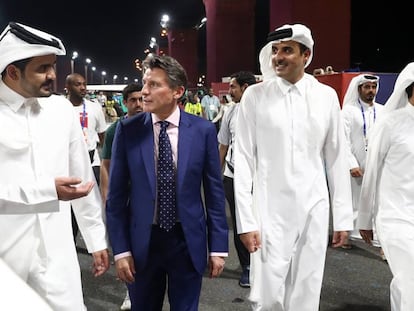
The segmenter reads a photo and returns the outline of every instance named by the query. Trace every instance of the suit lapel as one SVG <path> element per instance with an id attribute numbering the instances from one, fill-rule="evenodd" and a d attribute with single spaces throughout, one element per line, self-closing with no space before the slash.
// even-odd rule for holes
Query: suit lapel
<path id="1" fill-rule="evenodd" d="M 191 122 L 187 115 L 183 112 L 181 112 L 180 117 L 179 131 L 178 144 L 178 150 L 177 173 L 177 186 L 181 187 L 183 182 L 186 171 L 190 164 L 189 161 L 189 156 L 191 152 L 191 147 L 194 135 L 194 131 L 193 131 Z"/>
<path id="2" fill-rule="evenodd" d="M 143 138 L 141 152 L 149 182 L 150 183 L 153 196 L 155 199 L 156 193 L 156 181 L 155 172 L 154 149 L 154 141 L 153 126 L 151 117 L 151 113 L 146 113 L 146 117 L 144 121 L 145 135 L 144 133 Z"/>

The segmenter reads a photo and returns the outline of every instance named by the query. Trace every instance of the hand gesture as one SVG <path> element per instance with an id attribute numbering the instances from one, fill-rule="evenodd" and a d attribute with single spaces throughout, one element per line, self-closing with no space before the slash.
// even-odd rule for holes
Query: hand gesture
<path id="1" fill-rule="evenodd" d="M 81 184 L 82 180 L 76 177 L 56 177 L 55 180 L 55 184 L 57 195 L 58 195 L 58 199 L 63 201 L 67 201 L 83 197 L 89 194 L 95 184 L 92 181 Z"/>

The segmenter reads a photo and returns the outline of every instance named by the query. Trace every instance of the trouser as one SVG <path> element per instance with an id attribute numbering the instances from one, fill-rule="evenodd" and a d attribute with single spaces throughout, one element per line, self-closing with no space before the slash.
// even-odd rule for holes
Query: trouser
<path id="1" fill-rule="evenodd" d="M 181 224 L 176 224 L 168 233 L 155 224 L 152 228 L 151 239 L 149 249 L 147 264 L 145 268 L 141 271 L 137 271 L 135 276 L 136 281 L 128 286 L 131 301 L 132 311 L 159 311 L 163 310 L 163 306 L 165 291 L 168 290 L 168 299 L 171 311 L 197 311 L 199 303 L 202 281 L 202 275 L 195 269 L 191 259 L 182 229 Z"/>
<path id="2" fill-rule="evenodd" d="M 243 268 L 250 265 L 250 254 L 241 241 L 239 236 L 237 232 L 236 222 L 235 209 L 235 204 L 234 189 L 233 178 L 228 177 L 224 175 L 223 182 L 225 192 L 225 196 L 229 206 L 231 217 L 233 229 L 233 239 L 234 243 L 237 253 L 240 264 Z"/>

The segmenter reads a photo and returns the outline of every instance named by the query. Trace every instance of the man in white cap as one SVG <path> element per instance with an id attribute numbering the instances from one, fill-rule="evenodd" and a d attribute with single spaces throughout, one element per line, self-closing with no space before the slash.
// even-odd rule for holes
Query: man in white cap
<path id="1" fill-rule="evenodd" d="M 59 39 L 42 31 L 17 23 L 11 22 L 0 35 L 0 124 L 2 128 L 0 132 L 0 256 L 9 267 L 39 294 L 50 306 L 53 310 L 66 311 L 78 311 L 84 309 L 79 263 L 72 235 L 70 209 L 70 202 L 76 213 L 80 229 L 88 250 L 93 256 L 93 272 L 95 276 L 103 274 L 109 267 L 105 226 L 102 217 L 102 203 L 98 187 L 94 187 L 94 178 L 78 116 L 74 114 L 72 104 L 62 96 L 52 95 L 52 86 L 56 76 L 55 68 L 56 56 L 65 54 L 65 48 Z"/>
<path id="2" fill-rule="evenodd" d="M 413 189 L 414 175 L 414 96 L 413 92 L 414 84 L 414 63 L 410 63 L 405 67 L 397 78 L 393 92 L 384 107 L 381 119 L 375 125 L 370 135 L 365 172 L 362 184 L 360 208 L 358 215 L 357 226 L 363 239 L 368 243 L 372 244 L 373 234 L 373 218 L 375 221 L 376 231 L 393 276 L 390 289 L 392 311 L 409 311 L 414 310 L 414 297 L 413 293 L 414 283 L 414 193 Z"/>
<path id="3" fill-rule="evenodd" d="M 334 231 L 332 239 L 332 247 L 340 247 L 348 237 L 348 231 L 353 229 L 350 179 L 344 177 L 349 171 L 347 163 L 346 141 L 338 97 L 332 88 L 319 82 L 305 71 L 313 56 L 313 41 L 310 30 L 304 24 L 283 25 L 268 35 L 268 44 L 261 50 L 259 58 L 264 81 L 246 89 L 241 100 L 236 128 L 234 183 L 235 187 L 237 226 L 241 239 L 251 254 L 250 282 L 251 286 L 250 298 L 254 310 L 318 311 L 329 229 L 329 207 L 332 200 L 333 223 Z"/>
<path id="4" fill-rule="evenodd" d="M 350 240 L 361 239 L 358 229 L 355 228 L 359 207 L 359 201 L 362 181 L 365 168 L 366 153 L 367 151 L 369 134 L 374 124 L 378 119 L 384 106 L 376 102 L 375 98 L 379 88 L 379 77 L 368 73 L 364 73 L 356 76 L 351 80 L 344 97 L 343 107 L 342 111 L 344 119 L 345 130 L 348 146 L 348 152 L 349 170 L 351 178 L 352 197 L 354 221 L 354 229 L 350 235 Z M 347 242 L 342 248 L 352 248 L 351 242 Z"/>

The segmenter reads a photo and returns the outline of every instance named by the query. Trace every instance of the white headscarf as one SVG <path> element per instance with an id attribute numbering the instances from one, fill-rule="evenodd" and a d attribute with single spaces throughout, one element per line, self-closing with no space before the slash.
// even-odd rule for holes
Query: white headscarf
<path id="1" fill-rule="evenodd" d="M 19 23 L 10 22 L 8 26 L 3 31 L 0 36 L 0 74 L 6 67 L 6 66 L 16 61 L 37 56 L 50 55 L 48 54 L 65 55 L 66 51 L 61 40 L 47 33 Z"/>
<path id="2" fill-rule="evenodd" d="M 358 101 L 359 97 L 358 88 L 361 85 L 368 82 L 372 82 L 377 83 L 377 90 L 379 86 L 379 76 L 374 75 L 367 73 L 364 74 L 361 74 L 354 77 L 350 82 L 344 97 L 343 104 L 343 106 L 348 105 L 352 105 L 350 104 L 357 105 L 358 105 L 359 108 Z"/>
<path id="3" fill-rule="evenodd" d="M 401 72 L 397 78 L 396 83 L 395 81 L 394 89 L 392 93 L 385 104 L 385 106 L 381 113 L 381 120 L 375 123 L 373 128 L 370 132 L 370 138 L 373 142 L 374 140 L 373 138 L 377 136 L 383 126 L 382 122 L 386 122 L 390 113 L 398 109 L 404 108 L 408 103 L 408 96 L 405 90 L 409 86 L 414 82 L 414 62 L 407 65 Z M 376 143 L 371 144 L 372 148 L 377 148 L 377 143 L 381 142 L 375 139 Z"/>
<path id="4" fill-rule="evenodd" d="M 394 89 L 392 93 L 386 103 L 384 108 L 383 113 L 388 113 L 394 110 L 402 108 L 406 106 L 408 102 L 408 96 L 405 90 L 409 85 L 414 82 L 414 62 L 407 65 L 401 72 L 397 78 L 396 83 L 395 81 Z"/>
<path id="5" fill-rule="evenodd" d="M 314 42 L 309 28 L 301 24 L 297 24 L 291 25 L 287 24 L 278 28 L 273 32 L 269 33 L 268 38 L 268 42 L 261 50 L 259 55 L 259 59 L 261 71 L 263 76 L 263 80 L 267 80 L 272 78 L 276 76 L 276 74 L 273 67 L 271 58 L 272 54 L 272 44 L 292 40 L 301 43 L 310 49 L 310 56 L 305 64 L 305 68 L 309 65 L 313 57 L 313 48 Z"/>

